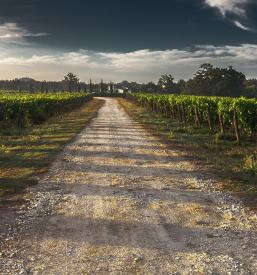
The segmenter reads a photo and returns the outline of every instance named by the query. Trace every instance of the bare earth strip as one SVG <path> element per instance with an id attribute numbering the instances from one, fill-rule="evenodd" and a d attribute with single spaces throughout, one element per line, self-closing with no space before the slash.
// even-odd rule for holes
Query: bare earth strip
<path id="1" fill-rule="evenodd" d="M 243 208 L 237 200 L 213 190 L 212 179 L 206 179 L 206 175 L 199 175 L 192 164 L 181 157 L 177 152 L 166 149 L 165 144 L 144 130 L 139 124 L 132 120 L 118 104 L 117 100 L 108 98 L 95 119 L 59 157 L 48 174 L 33 191 L 39 193 L 29 208 L 21 211 L 17 229 L 12 228 L 8 238 L 2 238 L 2 252 L 0 256 L 0 266 L 1 274 L 172 274 L 257 274 L 257 217 Z"/>

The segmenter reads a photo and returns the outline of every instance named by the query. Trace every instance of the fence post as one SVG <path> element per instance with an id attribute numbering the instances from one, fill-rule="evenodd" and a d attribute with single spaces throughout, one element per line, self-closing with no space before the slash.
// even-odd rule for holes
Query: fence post
<path id="1" fill-rule="evenodd" d="M 214 130 L 213 129 L 212 122 L 209 110 L 207 112 L 207 118 L 210 131 Z"/>
<path id="2" fill-rule="evenodd" d="M 224 136 L 224 125 L 222 117 L 220 113 L 219 114 L 219 119 L 220 129 L 222 137 Z"/>
<path id="3" fill-rule="evenodd" d="M 236 110 L 234 108 L 233 113 L 233 121 L 235 133 L 238 144 L 240 141 L 239 129 L 238 124 L 238 119 Z"/>
<path id="4" fill-rule="evenodd" d="M 196 107 L 194 107 L 195 115 L 195 122 L 196 126 L 200 126 L 200 121 L 198 112 Z"/>
<path id="5" fill-rule="evenodd" d="M 184 105 L 182 105 L 182 115 L 184 123 L 186 123 L 187 119 L 186 118 L 186 113 L 184 107 Z"/>

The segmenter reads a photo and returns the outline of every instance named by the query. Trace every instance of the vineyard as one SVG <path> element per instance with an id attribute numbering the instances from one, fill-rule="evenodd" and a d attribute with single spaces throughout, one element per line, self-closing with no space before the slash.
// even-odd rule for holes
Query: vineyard
<path id="1" fill-rule="evenodd" d="M 255 136 L 257 129 L 257 99 L 235 98 L 218 97 L 198 96 L 170 95 L 161 95 L 141 93 L 130 95 L 130 98 L 135 100 L 145 107 L 150 108 L 153 112 L 158 112 L 184 123 L 193 123 L 197 126 L 208 126 L 211 131 L 219 130 L 222 137 L 229 131 L 233 131 L 238 142 L 240 141 L 241 136 Z"/>
<path id="2" fill-rule="evenodd" d="M 21 93 L 5 93 L 1 92 L 0 95 L 0 124 L 5 125 L 8 123 L 8 126 L 13 125 L 21 127 L 34 123 L 39 123 L 45 120 L 50 117 L 72 109 L 91 99 L 91 95 L 84 93 L 57 93 L 41 94 Z"/>

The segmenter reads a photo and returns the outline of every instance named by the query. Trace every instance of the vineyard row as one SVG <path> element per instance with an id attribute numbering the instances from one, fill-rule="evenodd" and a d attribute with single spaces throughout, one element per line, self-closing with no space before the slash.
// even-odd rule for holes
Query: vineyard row
<path id="1" fill-rule="evenodd" d="M 225 132 L 231 129 L 234 131 L 236 139 L 239 143 L 241 135 L 256 135 L 257 127 L 257 99 L 215 97 L 201 96 L 167 95 L 148 94 L 140 93 L 136 93 L 129 96 L 130 98 L 135 100 L 144 106 L 149 108 L 153 111 L 158 112 L 177 120 L 187 123 L 193 123 L 197 126 L 208 125 L 210 131 L 217 129 L 219 130 L 222 136 L 224 136 Z"/>
<path id="2" fill-rule="evenodd" d="M 90 99 L 91 99 L 91 95 L 84 93 L 65 93 L 43 94 L 33 94 L 9 93 L 4 94 L 0 94 L 0 123 L 10 126 L 11 125 L 16 125 L 22 127 L 34 123 L 39 123 L 45 120 L 50 117 L 72 109 L 79 106 Z"/>

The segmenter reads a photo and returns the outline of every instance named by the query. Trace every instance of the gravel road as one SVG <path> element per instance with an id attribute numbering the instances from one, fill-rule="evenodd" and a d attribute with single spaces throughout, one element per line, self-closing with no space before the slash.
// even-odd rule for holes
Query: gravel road
<path id="1" fill-rule="evenodd" d="M 26 205 L 21 207 L 8 229 L 0 235 L 0 274 L 169 274 L 257 274 L 257 217 L 242 206 L 239 200 L 225 193 L 215 191 L 215 180 L 199 172 L 192 163 L 180 156 L 179 152 L 169 149 L 156 137 L 147 132 L 136 122 L 131 119 L 119 105 L 116 99 L 106 98 L 104 106 L 100 110 L 97 116 L 57 158 L 50 171 L 37 186 L 28 190 L 35 195 Z"/>

